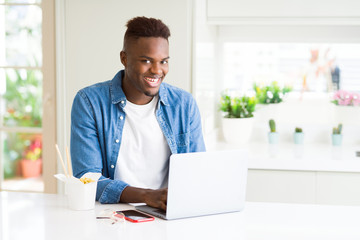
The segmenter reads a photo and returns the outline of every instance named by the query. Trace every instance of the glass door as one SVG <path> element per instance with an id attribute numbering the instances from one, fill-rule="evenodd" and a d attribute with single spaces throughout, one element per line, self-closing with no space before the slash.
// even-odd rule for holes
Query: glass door
<path id="1" fill-rule="evenodd" d="M 0 190 L 44 192 L 44 183 L 42 175 L 42 168 L 43 164 L 42 157 L 43 147 L 42 141 L 43 133 L 42 129 L 43 105 L 42 101 L 43 85 L 43 78 L 42 65 L 43 60 L 42 51 L 42 11 L 41 0 L 0 0 L 0 154 Z"/>

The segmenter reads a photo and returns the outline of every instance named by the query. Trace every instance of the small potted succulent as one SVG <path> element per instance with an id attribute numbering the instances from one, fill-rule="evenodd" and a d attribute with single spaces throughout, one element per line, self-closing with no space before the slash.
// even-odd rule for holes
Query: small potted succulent
<path id="1" fill-rule="evenodd" d="M 338 124 L 338 127 L 334 127 L 333 129 L 332 138 L 332 142 L 333 146 L 340 146 L 342 143 L 342 124 L 340 124 L 342 123 Z"/>
<path id="2" fill-rule="evenodd" d="M 268 139 L 270 144 L 277 144 L 278 142 L 279 135 L 276 131 L 276 125 L 274 120 L 272 119 L 270 119 L 269 122 L 270 132 L 268 134 Z"/>
<path id="3" fill-rule="evenodd" d="M 295 128 L 294 137 L 294 143 L 297 144 L 303 144 L 304 140 L 304 134 L 302 128 L 297 127 Z"/>

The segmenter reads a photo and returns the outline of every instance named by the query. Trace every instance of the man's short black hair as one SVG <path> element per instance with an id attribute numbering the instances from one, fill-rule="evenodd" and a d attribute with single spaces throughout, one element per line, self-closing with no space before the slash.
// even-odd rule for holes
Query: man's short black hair
<path id="1" fill-rule="evenodd" d="M 170 31 L 168 27 L 159 19 L 143 17 L 136 17 L 129 20 L 126 25 L 127 29 L 124 36 L 124 48 L 126 44 L 130 39 L 137 39 L 141 37 L 159 37 L 163 38 L 167 40 L 170 36 Z"/>

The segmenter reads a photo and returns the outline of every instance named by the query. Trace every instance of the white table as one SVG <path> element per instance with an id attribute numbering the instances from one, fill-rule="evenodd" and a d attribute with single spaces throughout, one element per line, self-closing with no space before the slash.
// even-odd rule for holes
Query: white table
<path id="1" fill-rule="evenodd" d="M 0 192 L 0 240 L 21 239 L 56 240 L 79 239 L 83 240 L 98 239 L 106 239 L 111 240 L 120 239 L 124 240 L 133 239 L 154 239 L 158 240 L 167 239 L 207 239 L 239 239 L 243 240 L 252 239 L 274 239 L 279 240 L 284 239 L 288 240 L 305 239 L 339 239 L 343 240 L 354 239 L 360 239 L 360 207 L 289 204 L 271 203 L 261 203 L 247 202 L 244 211 L 240 212 L 169 221 L 162 220 L 157 218 L 153 222 L 139 223 L 128 222 L 111 225 L 107 222 L 95 218 L 103 210 L 109 208 L 116 210 L 132 209 L 133 206 L 126 204 L 102 205 L 97 203 L 94 210 L 84 211 L 75 211 L 67 209 L 66 199 L 63 195 L 9 192 Z"/>

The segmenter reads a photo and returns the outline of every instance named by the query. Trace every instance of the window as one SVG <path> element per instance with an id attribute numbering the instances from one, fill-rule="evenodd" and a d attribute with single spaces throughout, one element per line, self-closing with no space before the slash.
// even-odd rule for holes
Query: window
<path id="1" fill-rule="evenodd" d="M 256 43 L 226 42 L 223 46 L 224 58 L 224 85 L 230 88 L 234 88 L 246 90 L 251 90 L 254 83 L 261 84 L 268 84 L 273 81 L 276 81 L 283 85 L 287 85 L 296 91 L 323 92 L 330 92 L 340 89 L 351 91 L 360 91 L 360 84 L 357 80 L 360 73 L 360 44 L 348 44 L 342 43 L 338 44 L 316 43 Z"/>
<path id="2" fill-rule="evenodd" d="M 360 109 L 359 107 L 351 108 L 352 116 L 339 114 L 341 109 L 331 102 L 332 93 L 338 88 L 349 91 L 360 92 L 360 83 L 358 79 L 360 72 L 360 27 L 351 23 L 341 25 L 309 25 L 305 23 L 297 25 L 293 25 L 284 18 L 285 24 L 278 25 L 244 24 L 205 25 L 198 28 L 202 30 L 197 32 L 196 53 L 196 81 L 194 85 L 196 96 L 203 119 L 204 133 L 206 140 L 211 143 L 222 140 L 221 134 L 216 135 L 216 129 L 221 130 L 221 115 L 219 111 L 219 103 L 221 92 L 226 89 L 234 89 L 250 95 L 255 94 L 254 83 L 270 84 L 275 80 L 281 85 L 292 86 L 292 91 L 286 95 L 284 103 L 268 105 L 258 104 L 256 109 L 253 132 L 250 142 L 257 143 L 267 143 L 268 122 L 270 118 L 275 118 L 282 133 L 282 143 L 291 143 L 293 131 L 296 126 L 302 127 L 307 134 L 306 142 L 310 143 L 330 145 L 331 140 L 329 136 L 333 127 L 342 122 L 344 126 L 343 132 L 346 137 L 343 143 L 348 146 L 359 143 L 359 123 L 354 120 Z M 310 73 L 316 73 L 317 69 L 322 71 L 321 81 L 313 80 Z M 319 55 L 316 63 L 312 67 L 309 60 L 314 56 Z"/>
<path id="3" fill-rule="evenodd" d="M 44 55 L 49 56 L 49 53 L 44 54 L 45 47 L 48 43 L 49 36 L 43 38 L 44 30 L 43 22 L 45 9 L 52 9 L 48 7 L 51 1 L 31 0 L 0 0 L 0 154 L 0 190 L 30 191 L 43 192 L 45 187 L 43 175 L 43 155 L 45 148 L 43 144 L 44 130 L 51 122 L 44 123 L 44 115 L 50 106 L 44 108 L 43 93 L 52 88 L 44 87 L 54 84 L 54 80 L 48 77 L 48 68 L 44 66 Z M 55 135 L 54 131 L 46 133 Z M 52 62 L 51 58 L 46 58 Z"/>
<path id="4" fill-rule="evenodd" d="M 255 113 L 255 122 L 253 130 L 252 141 L 261 143 L 267 141 L 265 134 L 268 130 L 268 122 L 272 117 L 278 124 L 278 128 L 282 133 L 281 143 L 287 144 L 291 142 L 291 138 L 295 127 L 301 126 L 307 134 L 306 143 L 329 145 L 332 128 L 341 123 L 344 127 L 343 133 L 346 137 L 344 143 L 347 147 L 356 144 L 359 139 L 360 126 L 358 121 L 353 121 L 359 117 L 359 106 L 349 107 L 338 107 L 332 103 L 334 94 L 338 89 L 357 97 L 360 92 L 360 83 L 358 79 L 360 72 L 360 44 L 356 43 L 302 42 L 258 42 L 224 41 L 222 45 L 223 73 L 223 83 L 224 88 L 234 89 L 251 96 L 255 95 L 254 83 L 258 86 L 269 86 L 275 81 L 282 87 L 289 87 L 293 90 L 286 95 L 284 103 L 272 106 L 259 104 Z M 344 109 L 351 112 L 345 114 Z"/>

